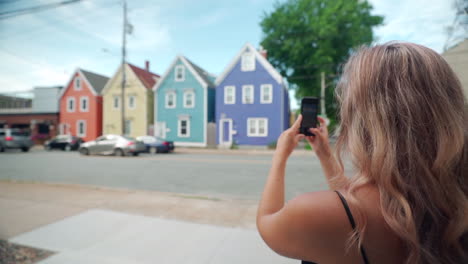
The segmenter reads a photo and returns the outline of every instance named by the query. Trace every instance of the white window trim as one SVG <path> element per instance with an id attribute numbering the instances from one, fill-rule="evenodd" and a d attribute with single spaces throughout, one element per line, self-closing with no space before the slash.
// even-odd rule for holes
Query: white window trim
<path id="1" fill-rule="evenodd" d="M 169 109 L 173 109 L 176 108 L 177 102 L 177 94 L 174 92 L 167 92 L 165 95 L 165 108 Z M 168 104 L 169 100 L 168 101 L 169 95 L 174 95 L 174 101 L 173 106 L 169 106 Z"/>
<path id="2" fill-rule="evenodd" d="M 235 104 L 236 100 L 236 91 L 235 86 L 225 86 L 224 89 L 224 104 Z M 226 99 L 228 98 L 227 93 L 228 89 L 232 89 L 232 95 L 233 93 L 232 99 L 233 97 L 232 102 L 230 102 Z"/>
<path id="3" fill-rule="evenodd" d="M 89 107 L 90 109 L 89 102 L 89 97 L 87 96 L 81 96 L 79 101 L 80 103 L 80 112 L 89 112 Z M 83 108 L 83 100 L 86 100 L 86 109 Z"/>
<path id="4" fill-rule="evenodd" d="M 112 107 L 115 111 L 116 110 L 120 109 L 121 101 L 121 96 L 114 96 L 116 95 L 113 96 Z M 117 98 L 117 108 L 115 105 L 115 101 Z"/>
<path id="5" fill-rule="evenodd" d="M 195 92 L 193 91 L 185 91 L 183 95 L 183 107 L 186 108 L 194 108 L 195 106 Z M 187 105 L 187 101 L 186 101 L 188 94 L 192 94 L 192 105 L 190 106 Z"/>
<path id="6" fill-rule="evenodd" d="M 128 108 L 131 109 L 135 109 L 136 107 L 136 97 L 135 95 L 132 95 L 128 96 Z M 133 104 L 133 108 L 130 103 L 131 98 L 133 98 L 134 106 Z"/>
<path id="7" fill-rule="evenodd" d="M 190 118 L 186 117 L 182 118 L 179 118 L 178 123 L 178 129 L 177 134 L 178 132 L 178 137 L 182 138 L 186 138 L 190 137 Z M 181 125 L 182 121 L 186 121 L 187 126 L 186 129 L 187 132 L 186 135 L 182 135 L 181 132 Z"/>
<path id="8" fill-rule="evenodd" d="M 273 101 L 273 88 L 272 84 L 262 84 L 260 87 L 260 103 L 263 104 L 271 104 Z M 264 97 L 265 93 L 264 88 L 266 88 L 269 87 L 269 100 L 264 100 Z"/>
<path id="9" fill-rule="evenodd" d="M 242 54 L 241 59 L 241 71 L 244 72 L 255 71 L 256 67 L 256 61 L 254 52 L 250 51 L 249 51 Z M 252 60 L 252 66 L 251 68 L 247 68 L 246 69 L 244 60 L 249 56 L 251 56 Z"/>
<path id="10" fill-rule="evenodd" d="M 82 90 L 82 82 L 80 77 L 78 75 L 74 80 L 74 90 L 78 91 Z M 80 84 L 78 85 L 77 86 L 77 81 Z"/>
<path id="11" fill-rule="evenodd" d="M 184 65 L 177 65 L 175 68 L 175 81 L 178 82 L 185 81 L 185 69 Z M 177 74 L 180 69 L 181 69 L 182 75 L 182 77 L 180 78 L 178 78 L 178 74 Z"/>
<path id="12" fill-rule="evenodd" d="M 254 86 L 252 85 L 243 85 L 242 88 L 242 103 L 245 104 L 253 104 L 255 100 L 254 99 Z M 251 102 L 247 102 L 246 99 L 246 94 L 245 90 L 248 88 L 252 88 L 250 89 L 251 91 L 250 93 L 252 101 Z"/>
<path id="13" fill-rule="evenodd" d="M 76 101 L 74 97 L 67 97 L 66 104 L 67 104 L 66 106 L 67 112 L 75 112 L 76 106 Z M 70 101 L 73 101 L 73 108 L 70 108 Z"/>
<path id="14" fill-rule="evenodd" d="M 250 137 L 268 137 L 268 118 L 247 118 L 247 136 Z M 266 131 L 262 134 L 259 133 L 259 121 L 262 120 L 263 120 L 265 124 L 265 128 L 264 131 Z M 254 133 L 251 133 L 250 130 L 250 122 L 252 119 L 255 123 L 255 129 Z"/>
<path id="15" fill-rule="evenodd" d="M 77 120 L 76 125 L 76 135 L 79 137 L 86 137 L 87 125 L 86 120 Z M 80 133 L 80 123 L 84 124 L 83 125 L 83 133 Z"/>

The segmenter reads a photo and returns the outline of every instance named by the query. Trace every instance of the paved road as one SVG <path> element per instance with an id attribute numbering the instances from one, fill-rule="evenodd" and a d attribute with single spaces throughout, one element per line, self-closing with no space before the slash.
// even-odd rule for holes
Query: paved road
<path id="1" fill-rule="evenodd" d="M 48 152 L 36 149 L 28 153 L 12 151 L 0 154 L 0 179 L 39 182 L 77 184 L 134 189 L 153 190 L 165 192 L 171 192 L 208 197 L 230 197 L 240 199 L 255 200 L 259 199 L 266 179 L 270 164 L 271 156 L 265 155 L 225 155 L 203 154 L 147 154 L 136 157 L 127 157 L 81 156 L 75 152 L 52 151 Z M 288 162 L 286 182 L 287 186 L 286 193 L 288 199 L 301 193 L 326 189 L 326 184 L 318 160 L 312 156 L 293 156 Z"/>

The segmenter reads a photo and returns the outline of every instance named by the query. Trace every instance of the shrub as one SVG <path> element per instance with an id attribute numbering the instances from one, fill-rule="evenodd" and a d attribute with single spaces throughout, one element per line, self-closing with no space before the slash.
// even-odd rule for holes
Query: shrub
<path id="1" fill-rule="evenodd" d="M 267 146 L 268 149 L 276 149 L 277 143 L 277 141 L 272 141 L 274 142 L 269 143 Z"/>

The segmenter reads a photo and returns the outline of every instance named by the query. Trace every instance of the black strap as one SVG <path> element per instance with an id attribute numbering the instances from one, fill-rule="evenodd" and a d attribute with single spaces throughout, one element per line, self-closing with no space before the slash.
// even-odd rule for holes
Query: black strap
<path id="1" fill-rule="evenodd" d="M 339 191 L 335 191 L 338 195 L 342 203 L 348 217 L 350 223 L 354 231 L 355 229 L 356 231 L 356 225 L 352 214 L 348 204 L 346 200 L 343 196 Z M 365 252 L 364 247 L 362 244 L 360 248 L 361 254 L 365 264 L 369 264 L 369 261 Z"/>

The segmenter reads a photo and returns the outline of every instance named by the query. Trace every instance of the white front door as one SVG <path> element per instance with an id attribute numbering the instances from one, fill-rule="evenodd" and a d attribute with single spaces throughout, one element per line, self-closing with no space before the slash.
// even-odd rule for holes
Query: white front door
<path id="1" fill-rule="evenodd" d="M 155 132 L 155 136 L 158 137 L 165 139 L 166 137 L 166 122 L 157 122 Z"/>
<path id="2" fill-rule="evenodd" d="M 232 129 L 232 119 L 220 119 L 219 126 L 219 139 L 220 145 L 228 146 L 232 145 L 232 134 L 233 136 Z"/>

